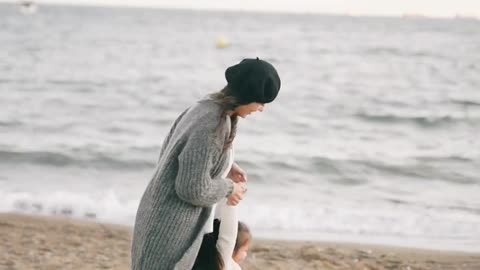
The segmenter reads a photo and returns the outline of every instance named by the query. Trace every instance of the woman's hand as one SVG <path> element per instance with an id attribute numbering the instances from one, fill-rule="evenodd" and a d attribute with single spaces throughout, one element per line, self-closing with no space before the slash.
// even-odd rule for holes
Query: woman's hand
<path id="1" fill-rule="evenodd" d="M 231 195 L 228 197 L 227 202 L 228 205 L 236 206 L 243 198 L 243 197 L 247 190 L 246 185 L 246 183 L 235 183 L 234 181 L 233 186 L 234 184 L 234 189 Z"/>
<path id="2" fill-rule="evenodd" d="M 246 183 L 247 181 L 247 176 L 245 172 L 235 163 L 233 163 L 230 171 L 227 177 L 231 179 L 233 182 L 238 183 Z"/>

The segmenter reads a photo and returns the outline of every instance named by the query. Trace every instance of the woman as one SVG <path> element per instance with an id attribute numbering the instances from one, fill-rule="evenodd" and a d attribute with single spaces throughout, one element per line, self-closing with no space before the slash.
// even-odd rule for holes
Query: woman
<path id="1" fill-rule="evenodd" d="M 187 270 L 192 269 L 204 236 L 211 226 L 208 221 L 212 212 L 212 205 L 227 197 L 230 204 L 235 205 L 241 200 L 245 191 L 244 183 L 237 183 L 246 179 L 245 173 L 234 162 L 230 168 L 228 163 L 231 147 L 236 131 L 237 118 L 246 116 L 254 112 L 263 110 L 264 104 L 274 101 L 280 88 L 280 79 L 274 67 L 267 62 L 258 59 L 246 59 L 226 70 L 225 74 L 228 84 L 222 91 L 198 102 L 179 116 L 174 123 L 162 146 L 160 156 L 154 176 L 143 195 L 137 212 L 133 235 L 132 252 L 132 270 L 172 269 Z M 223 171 L 228 171 L 232 180 L 220 177 Z"/>

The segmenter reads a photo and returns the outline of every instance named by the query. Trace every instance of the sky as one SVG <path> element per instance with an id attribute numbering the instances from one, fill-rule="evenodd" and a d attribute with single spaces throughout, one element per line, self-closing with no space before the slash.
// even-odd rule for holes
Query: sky
<path id="1" fill-rule="evenodd" d="M 480 0 L 284 0 L 280 1 L 270 0 L 165 0 L 35 0 L 38 4 L 45 3 L 78 4 L 95 5 L 133 6 L 202 9 L 238 10 L 276 12 L 320 13 L 335 14 L 364 15 L 386 16 L 419 15 L 434 17 L 452 17 L 456 15 L 475 17 L 480 18 Z M 19 0 L 0 0 L 0 2 L 19 2 Z"/>

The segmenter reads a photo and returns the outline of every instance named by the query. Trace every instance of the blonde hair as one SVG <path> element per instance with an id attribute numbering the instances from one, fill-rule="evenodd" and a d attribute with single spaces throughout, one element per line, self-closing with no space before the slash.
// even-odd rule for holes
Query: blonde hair
<path id="1" fill-rule="evenodd" d="M 251 241 L 252 237 L 250 230 L 246 224 L 242 222 L 239 221 L 238 224 L 238 230 L 236 242 L 234 250 L 235 252 L 239 250 L 238 249 L 250 241 Z"/>

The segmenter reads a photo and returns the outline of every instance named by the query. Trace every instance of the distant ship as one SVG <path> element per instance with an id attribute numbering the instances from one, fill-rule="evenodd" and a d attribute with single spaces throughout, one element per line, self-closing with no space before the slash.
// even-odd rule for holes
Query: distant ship
<path id="1" fill-rule="evenodd" d="M 36 12 L 38 8 L 36 3 L 33 1 L 20 1 L 19 5 L 20 7 L 20 12 L 24 14 L 32 14 Z"/>

